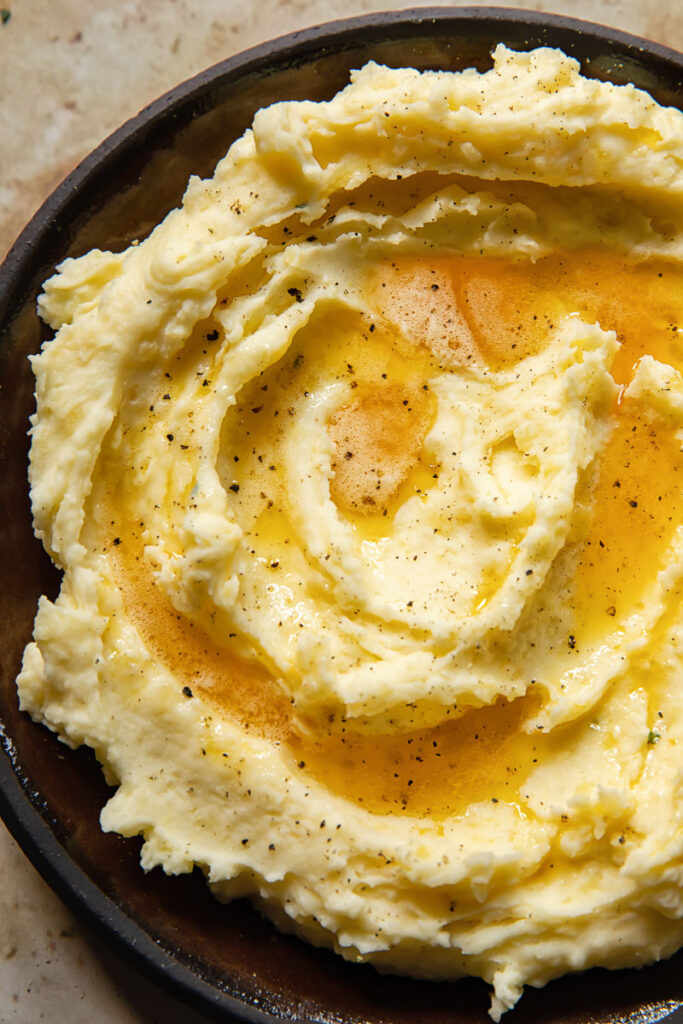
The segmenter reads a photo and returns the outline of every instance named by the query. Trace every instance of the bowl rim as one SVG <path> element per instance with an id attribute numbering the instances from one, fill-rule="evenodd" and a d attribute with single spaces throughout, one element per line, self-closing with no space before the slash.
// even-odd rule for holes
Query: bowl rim
<path id="1" fill-rule="evenodd" d="M 484 22 L 494 25 L 527 24 L 530 28 L 551 30 L 617 44 L 678 66 L 683 88 L 683 53 L 652 40 L 599 23 L 564 15 L 552 14 L 511 6 L 492 7 L 483 5 L 459 6 L 440 6 L 411 7 L 396 11 L 383 11 L 335 20 L 275 37 L 241 51 L 200 71 L 159 96 L 109 134 L 74 167 L 41 204 L 12 244 L 0 266 L 0 310 L 12 309 L 14 295 L 12 286 L 21 278 L 36 237 L 57 220 L 55 214 L 75 196 L 96 168 L 104 168 L 136 143 L 156 118 L 176 107 L 189 102 L 210 83 L 257 71 L 275 60 L 294 63 L 298 57 L 302 57 L 317 43 L 325 42 L 327 49 L 341 49 L 340 43 L 350 39 L 360 30 L 376 35 L 383 26 L 407 30 L 445 22 L 471 23 Z"/>
<path id="2" fill-rule="evenodd" d="M 37 240 L 59 236 L 59 220 L 92 177 L 101 175 L 128 150 L 136 146 L 158 118 L 171 118 L 175 109 L 191 103 L 209 85 L 272 69 L 276 70 L 327 52 L 342 52 L 356 43 L 360 31 L 366 39 L 381 38 L 382 29 L 391 28 L 397 38 L 422 37 L 429 29 L 484 24 L 491 28 L 528 25 L 529 29 L 565 33 L 570 38 L 610 43 L 678 67 L 681 77 L 681 95 L 683 100 L 683 54 L 659 43 L 588 20 L 514 7 L 477 6 L 428 6 L 376 12 L 327 22 L 270 39 L 223 59 L 187 79 L 146 105 L 90 151 L 41 204 L 10 248 L 0 267 L 0 328 L 9 326 L 28 294 Z M 69 854 L 31 798 L 32 783 L 23 773 L 13 740 L 0 717 L 0 817 L 29 860 L 64 903 L 105 945 L 151 980 L 199 1012 L 223 1021 L 227 1014 L 251 1024 L 273 1024 L 293 1018 L 274 1016 L 253 1003 L 209 982 L 158 943 L 85 873 Z M 668 1024 L 683 1024 L 683 1007 L 657 1019 Z"/>

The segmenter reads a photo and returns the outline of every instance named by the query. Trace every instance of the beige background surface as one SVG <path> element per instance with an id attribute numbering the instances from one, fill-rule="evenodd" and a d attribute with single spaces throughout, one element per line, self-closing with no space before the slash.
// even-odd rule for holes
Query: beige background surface
<path id="1" fill-rule="evenodd" d="M 79 160 L 122 122 L 160 94 L 196 72 L 240 50 L 286 32 L 361 13 L 427 4 L 371 0 L 204 0 L 58 0 L 2 0 L 11 16 L 0 25 L 0 257 L 44 198 Z M 202 1024 L 204 1018 L 187 1010 L 118 961 L 83 929 L 42 881 L 0 823 L 0 1024 L 34 1024 L 39 1021 L 96 1024 Z M 683 50 L 683 0 L 539 0 L 515 6 L 585 18 L 644 36 Z"/>

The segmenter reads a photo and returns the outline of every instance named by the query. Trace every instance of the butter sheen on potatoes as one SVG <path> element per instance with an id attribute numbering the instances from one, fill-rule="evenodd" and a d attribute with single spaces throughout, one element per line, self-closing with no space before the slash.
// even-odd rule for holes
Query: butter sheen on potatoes
<path id="1" fill-rule="evenodd" d="M 102 828 L 144 837 L 141 866 L 178 874 L 200 866 L 220 900 L 246 894 L 281 927 L 383 970 L 436 979 L 478 975 L 491 984 L 493 1020 L 516 1003 L 525 984 L 539 986 L 568 971 L 649 963 L 683 946 L 682 714 L 683 464 L 683 116 L 634 88 L 591 81 L 558 49 L 517 53 L 498 46 L 491 72 L 424 73 L 369 64 L 329 103 L 284 102 L 260 111 L 208 180 L 191 179 L 183 202 L 146 239 L 119 254 L 96 251 L 64 263 L 45 285 L 38 309 L 56 333 L 33 361 L 38 408 L 32 426 L 31 493 L 36 533 L 65 577 L 56 602 L 42 598 L 18 683 L 21 706 L 70 745 L 91 745 L 116 792 L 102 811 Z"/>

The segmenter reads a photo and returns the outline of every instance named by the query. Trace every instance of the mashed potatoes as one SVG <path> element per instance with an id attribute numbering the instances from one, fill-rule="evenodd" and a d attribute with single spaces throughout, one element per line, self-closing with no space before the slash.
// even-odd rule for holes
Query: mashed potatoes
<path id="1" fill-rule="evenodd" d="M 62 264 L 40 298 L 40 313 L 58 333 L 34 360 L 38 407 L 32 431 L 31 482 L 36 531 L 65 577 L 56 603 L 42 599 L 18 684 L 22 706 L 71 745 L 90 744 L 117 790 L 102 812 L 103 828 L 143 837 L 142 866 L 178 874 L 199 865 L 220 899 L 247 893 L 282 927 L 383 969 L 434 979 L 476 974 L 493 984 L 492 1017 L 516 1003 L 524 984 L 539 985 L 566 971 L 647 963 L 682 946 L 683 468 L 683 116 L 634 89 L 590 81 L 558 50 L 513 53 L 500 46 L 491 72 L 427 73 L 368 65 L 330 103 L 288 102 L 260 111 L 208 181 L 191 180 L 184 201 L 148 238 L 120 255 L 97 251 Z"/>

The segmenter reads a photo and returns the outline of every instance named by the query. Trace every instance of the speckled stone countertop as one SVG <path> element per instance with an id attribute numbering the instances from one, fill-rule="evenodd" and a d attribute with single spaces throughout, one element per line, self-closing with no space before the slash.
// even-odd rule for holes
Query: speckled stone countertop
<path id="1" fill-rule="evenodd" d="M 357 14 L 427 4 L 373 0 L 260 0 L 254 5 L 238 0 L 88 0 L 4 0 L 0 25 L 0 258 L 7 252 L 17 234 L 50 191 L 105 136 L 158 95 L 202 69 L 249 46 L 290 31 Z M 0 823 L 0 1024 L 35 1024 L 39 1021 L 84 1024 L 105 1020 L 110 1024 L 202 1024 L 205 1018 L 187 1009 L 118 960 L 79 924 L 44 883 Z M 683 0 L 538 0 L 514 6 L 590 19 L 683 50 Z M 490 6 L 513 6 L 494 1 Z"/>

